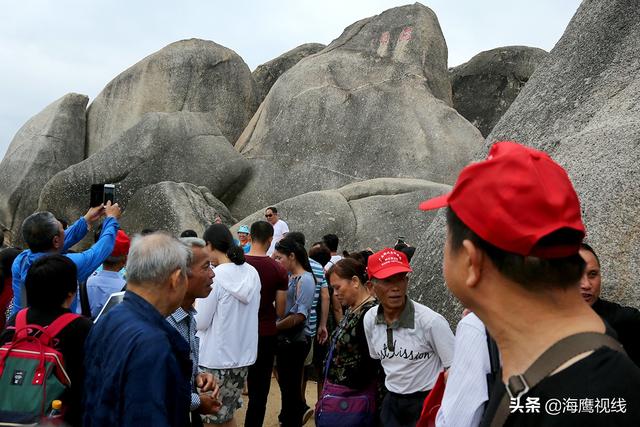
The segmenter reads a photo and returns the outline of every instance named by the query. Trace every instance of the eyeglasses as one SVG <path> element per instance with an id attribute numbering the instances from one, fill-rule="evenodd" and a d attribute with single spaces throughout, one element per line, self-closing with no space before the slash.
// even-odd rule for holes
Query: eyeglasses
<path id="1" fill-rule="evenodd" d="M 265 217 L 268 218 L 273 217 L 273 214 L 265 214 Z"/>

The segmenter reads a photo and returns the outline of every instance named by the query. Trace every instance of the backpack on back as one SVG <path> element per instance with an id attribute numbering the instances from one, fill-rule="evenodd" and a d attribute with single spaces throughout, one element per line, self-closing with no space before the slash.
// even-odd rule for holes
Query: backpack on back
<path id="1" fill-rule="evenodd" d="M 55 336 L 80 315 L 69 313 L 63 314 L 46 327 L 27 323 L 27 309 L 23 309 L 16 315 L 14 340 L 0 347 L 0 425 L 34 425 L 42 420 L 50 409 L 53 401 L 60 399 L 70 385 L 70 380 L 64 368 L 63 356 L 55 347 Z"/>

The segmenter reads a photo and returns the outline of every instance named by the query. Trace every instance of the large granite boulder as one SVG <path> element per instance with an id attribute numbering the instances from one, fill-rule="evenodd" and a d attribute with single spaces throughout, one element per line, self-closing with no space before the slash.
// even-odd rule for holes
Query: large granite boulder
<path id="1" fill-rule="evenodd" d="M 603 278 L 603 297 L 627 305 L 639 307 L 640 246 L 640 127 L 640 10 L 635 1 L 621 0 L 606 2 L 585 0 L 547 59 L 543 60 L 525 87 L 487 139 L 487 146 L 498 140 L 516 140 L 547 152 L 567 169 L 581 200 L 588 239 L 600 256 Z M 440 213 L 423 237 L 416 261 L 421 264 L 418 279 L 423 287 L 423 301 L 437 310 L 454 311 L 457 306 L 444 291 L 441 263 L 445 236 L 444 215 Z"/>
<path id="2" fill-rule="evenodd" d="M 184 182 L 207 187 L 215 197 L 221 197 L 234 183 L 241 182 L 248 172 L 248 163 L 231 145 L 214 123 L 210 113 L 177 112 L 173 113 L 148 113 L 134 126 L 128 130 L 114 143 L 81 162 L 55 175 L 42 190 L 39 207 L 71 219 L 76 218 L 86 210 L 89 203 L 91 185 L 97 183 L 116 183 L 116 200 L 126 210 L 129 199 L 141 188 L 164 181 Z"/>
<path id="3" fill-rule="evenodd" d="M 212 224 L 218 215 L 226 225 L 231 225 L 236 222 L 224 204 L 217 199 L 206 187 L 198 186 L 188 183 L 179 183 L 166 181 L 139 189 L 131 198 L 121 219 L 121 227 L 129 233 L 134 233 L 146 228 L 168 231 L 176 235 L 187 229 L 195 230 L 200 237 L 208 225 Z"/>
<path id="4" fill-rule="evenodd" d="M 425 232 L 433 215 L 425 214 L 417 210 L 418 203 L 429 197 L 434 197 L 450 190 L 450 186 L 416 179 L 380 178 L 347 185 L 338 189 L 306 193 L 283 201 L 274 205 L 278 210 L 280 217 L 287 222 L 291 231 L 300 231 L 304 233 L 309 243 L 320 240 L 322 236 L 328 233 L 334 233 L 340 237 L 340 249 L 359 250 L 369 247 L 379 249 L 394 244 L 399 236 L 405 237 L 408 243 L 415 242 L 421 234 Z M 231 230 L 235 233 L 240 225 L 250 225 L 257 220 L 264 220 L 264 210 L 265 206 L 237 223 Z"/>
<path id="5" fill-rule="evenodd" d="M 86 107 L 89 97 L 71 92 L 54 102 L 24 124 L 16 134 L 0 164 L 0 223 L 10 231 L 12 244 L 22 244 L 21 226 L 23 220 L 37 209 L 40 190 L 52 176 L 70 166 L 83 160 L 86 128 Z"/>
<path id="6" fill-rule="evenodd" d="M 87 116 L 87 157 L 117 140 L 124 131 L 134 125 L 146 112 L 175 112 L 179 111 L 208 112 L 225 137 L 233 144 L 247 124 L 258 106 L 257 92 L 249 68 L 235 52 L 211 41 L 192 39 L 175 42 L 145 58 L 120 74 L 109 83 L 90 105 Z"/>
<path id="7" fill-rule="evenodd" d="M 317 43 L 308 43 L 299 46 L 283 54 L 276 58 L 256 67 L 252 74 L 256 82 L 260 102 L 262 102 L 277 79 L 285 72 L 291 68 L 301 60 L 324 49 L 327 46 Z"/>
<path id="8" fill-rule="evenodd" d="M 547 57 L 548 53 L 542 49 L 523 46 L 506 46 L 479 53 L 467 62 L 450 70 L 453 98 L 453 105 L 455 109 L 481 131 L 483 136 L 487 136 L 518 95 L 533 73 L 540 62 Z"/>
<path id="9" fill-rule="evenodd" d="M 482 144 L 482 135 L 451 107 L 450 86 L 447 68 L 447 48 L 435 14 L 423 5 L 418 3 L 388 10 L 379 15 L 356 22 L 347 28 L 342 35 L 321 52 L 303 59 L 278 79 L 235 145 L 252 164 L 253 176 L 248 185 L 241 190 L 230 208 L 238 218 L 262 207 L 307 192 L 341 187 L 352 182 L 382 177 L 417 178 L 438 182 L 453 183 L 458 170 L 471 159 L 470 155 Z"/>

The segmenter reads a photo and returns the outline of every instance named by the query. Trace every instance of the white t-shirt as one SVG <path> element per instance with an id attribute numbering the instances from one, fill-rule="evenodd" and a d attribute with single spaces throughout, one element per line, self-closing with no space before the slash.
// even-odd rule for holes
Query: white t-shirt
<path id="1" fill-rule="evenodd" d="M 378 306 L 373 307 L 364 316 L 364 328 L 371 357 L 380 360 L 386 375 L 385 385 L 389 391 L 400 394 L 408 394 L 420 391 L 430 390 L 434 385 L 440 372 L 451 365 L 453 359 L 454 341 L 454 336 L 446 319 L 439 314 L 425 306 L 408 299 L 400 321 L 402 325 L 392 330 L 394 347 L 390 349 L 387 344 L 387 326 L 383 318 L 378 321 Z M 413 317 L 413 328 L 405 327 L 402 317 L 408 318 Z M 413 316 L 407 313 L 413 311 Z"/>
<path id="2" fill-rule="evenodd" d="M 334 266 L 337 262 L 341 260 L 343 257 L 339 255 L 333 255 L 330 260 L 325 266 L 324 268 L 325 272 L 328 272 L 330 268 Z"/>
<path id="3" fill-rule="evenodd" d="M 490 372 L 490 363 L 485 326 L 475 314 L 470 313 L 459 322 L 456 330 L 454 359 L 449 372 L 443 399 L 436 420 L 436 427 L 453 426 L 460 426 L 477 427 L 480 423 L 485 409 L 484 405 L 488 398 L 488 388 L 486 375 Z"/>
<path id="4" fill-rule="evenodd" d="M 285 234 L 289 232 L 289 228 L 286 222 L 280 219 L 273 225 L 274 231 L 274 235 L 269 249 L 266 254 L 270 256 L 274 253 L 276 243 L 283 238 Z"/>
<path id="5" fill-rule="evenodd" d="M 258 336 L 258 314 L 260 299 L 261 282 L 257 270 L 246 262 L 240 266 L 233 263 L 221 264 L 214 269 L 215 276 L 213 281 L 212 290 L 208 297 L 196 300 L 196 316 L 197 334 L 200 339 L 199 354 L 199 364 L 210 369 L 224 369 L 250 366 L 255 362 L 257 354 Z"/>

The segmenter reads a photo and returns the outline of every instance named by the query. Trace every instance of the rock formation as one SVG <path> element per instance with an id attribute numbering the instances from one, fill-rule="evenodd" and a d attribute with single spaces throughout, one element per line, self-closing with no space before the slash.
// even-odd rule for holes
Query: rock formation
<path id="1" fill-rule="evenodd" d="M 266 205 L 272 204 L 289 197 L 313 191 L 340 187 L 352 182 L 381 177 L 416 178 L 452 184 L 459 169 L 471 159 L 470 154 L 482 144 L 482 135 L 452 108 L 447 64 L 447 48 L 435 14 L 423 5 L 416 4 L 388 10 L 377 16 L 359 21 L 350 26 L 324 50 L 299 62 L 278 79 L 238 141 L 236 146 L 252 165 L 253 177 L 230 207 L 235 216 L 240 217 Z"/>
<path id="2" fill-rule="evenodd" d="M 450 186 L 422 180 L 412 179 L 382 178 L 350 184 L 339 189 L 307 193 L 283 201 L 275 205 L 281 218 L 287 222 L 291 231 L 303 231 L 309 243 L 320 240 L 322 236 L 328 233 L 335 233 L 341 239 L 340 248 L 350 250 L 360 250 L 368 247 L 377 248 L 393 245 L 398 236 L 406 237 L 408 243 L 414 243 L 421 234 L 425 232 L 433 215 L 416 210 L 420 201 L 449 191 Z M 237 223 L 232 229 L 235 234 L 239 225 L 249 225 L 258 220 L 264 220 L 264 207 Z"/>
<path id="3" fill-rule="evenodd" d="M 234 51 L 210 41 L 191 39 L 176 42 L 145 58 L 116 77 L 108 84 L 90 105 L 87 116 L 87 157 L 114 142 L 127 129 L 134 125 L 146 112 L 175 112 L 180 111 L 209 112 L 224 136 L 233 144 L 246 126 L 258 105 L 255 83 L 248 67 Z"/>
<path id="4" fill-rule="evenodd" d="M 520 94 L 487 138 L 487 146 L 498 140 L 515 140 L 546 151 L 567 169 L 581 200 L 588 240 L 600 256 L 603 278 L 602 295 L 620 303 L 637 307 L 640 299 L 640 258 L 637 251 L 640 246 L 640 186 L 640 105 L 637 101 L 640 95 L 640 10 L 635 2 L 626 0 L 604 2 L 585 0 L 551 53 L 539 66 Z M 416 278 L 422 287 L 423 300 L 437 311 L 451 313 L 450 320 L 455 319 L 455 312 L 460 307 L 453 303 L 450 296 L 440 290 L 444 287 L 441 267 L 444 238 L 444 215 L 440 213 L 423 237 L 415 262 L 422 266 Z"/>
<path id="5" fill-rule="evenodd" d="M 248 170 L 248 164 L 216 127 L 210 113 L 177 112 L 173 113 L 148 113 L 134 126 L 125 132 L 116 142 L 85 160 L 55 175 L 43 189 L 39 206 L 70 219 L 76 219 L 88 209 L 91 183 L 116 183 L 116 200 L 126 209 L 129 199 L 141 188 L 164 181 L 184 182 L 207 187 L 215 197 L 221 197 L 234 183 L 241 182 Z"/>
<path id="6" fill-rule="evenodd" d="M 308 43 L 297 47 L 289 51 L 270 61 L 258 66 L 252 73 L 257 85 L 259 96 L 259 101 L 262 102 L 277 79 L 285 72 L 291 68 L 301 60 L 324 49 L 326 45 L 315 43 Z"/>
<path id="7" fill-rule="evenodd" d="M 0 166 L 0 224 L 10 230 L 12 244 L 22 244 L 21 226 L 24 219 L 36 210 L 41 189 L 52 176 L 70 166 L 83 160 L 86 125 L 85 113 L 88 96 L 72 93 L 64 96 L 48 106 L 22 126 L 13 139 Z"/>
<path id="8" fill-rule="evenodd" d="M 545 51 L 537 48 L 522 46 L 506 46 L 479 53 L 466 63 L 451 69 L 451 79 L 453 98 L 453 105 L 455 109 L 481 131 L 483 136 L 487 136 L 518 95 L 533 73 L 540 62 L 549 54 Z"/>
<path id="9" fill-rule="evenodd" d="M 206 187 L 185 183 L 179 183 L 166 181 L 139 189 L 130 199 L 121 219 L 121 227 L 129 233 L 134 233 L 146 228 L 158 230 L 165 230 L 178 235 L 187 228 L 196 231 L 200 237 L 208 225 L 213 223 L 216 216 L 220 217 L 223 223 L 230 225 L 236 222 L 228 210 Z"/>

